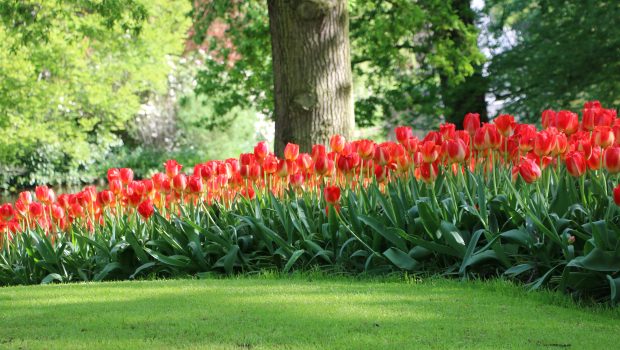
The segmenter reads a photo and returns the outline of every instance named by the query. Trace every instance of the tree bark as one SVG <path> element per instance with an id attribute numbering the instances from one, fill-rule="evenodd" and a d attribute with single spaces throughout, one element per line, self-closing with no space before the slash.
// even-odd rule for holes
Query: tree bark
<path id="1" fill-rule="evenodd" d="M 354 122 L 349 35 L 349 21 L 347 7 L 347 0 L 267 0 L 271 35 L 273 64 L 275 109 L 275 154 L 282 155 L 285 145 L 289 142 L 299 144 L 301 152 L 309 152 L 313 144 L 319 143 L 327 144 L 331 135 L 340 134 L 349 138 L 354 127 Z"/>

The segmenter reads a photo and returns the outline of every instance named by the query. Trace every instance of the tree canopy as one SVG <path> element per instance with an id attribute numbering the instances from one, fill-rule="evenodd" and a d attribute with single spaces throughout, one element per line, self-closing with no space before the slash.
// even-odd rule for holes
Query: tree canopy
<path id="1" fill-rule="evenodd" d="M 150 92 L 165 91 L 169 67 L 167 56 L 181 54 L 189 20 L 185 15 L 190 8 L 186 0 L 112 1 L 13 1 L 5 0 L 0 3 L 0 78 L 0 163 L 2 167 L 0 184 L 23 184 L 92 181 L 92 165 L 105 158 L 112 148 L 121 144 L 121 136 L 127 133 L 141 102 Z"/>
<path id="2" fill-rule="evenodd" d="M 377 1 L 357 0 L 349 2 L 352 61 L 356 84 L 356 121 L 359 126 L 371 125 L 379 120 L 391 119 L 410 122 L 419 117 L 438 117 L 443 111 L 440 87 L 440 74 L 454 84 L 458 84 L 474 72 L 474 66 L 483 62 L 483 57 L 477 47 L 477 31 L 474 25 L 464 23 L 450 2 L 436 0 L 419 2 L 404 0 Z M 213 127 L 224 125 L 229 121 L 219 117 L 234 106 L 256 106 L 267 115 L 273 114 L 273 89 L 269 27 L 266 5 L 262 2 L 213 0 L 193 3 L 194 39 L 213 55 L 199 74 L 197 92 L 212 97 L 217 113 L 204 122 Z M 214 22 L 224 31 L 223 35 L 207 35 Z"/>
<path id="3" fill-rule="evenodd" d="M 497 39 L 491 48 L 495 51 L 489 68 L 490 92 L 505 103 L 505 110 L 516 114 L 524 120 L 538 119 L 541 111 L 548 108 L 571 108 L 578 111 L 586 100 L 599 99 L 605 106 L 617 106 L 620 101 L 620 28 L 616 23 L 620 15 L 620 1 L 560 0 L 487 0 L 487 11 L 491 18 L 491 31 Z"/>

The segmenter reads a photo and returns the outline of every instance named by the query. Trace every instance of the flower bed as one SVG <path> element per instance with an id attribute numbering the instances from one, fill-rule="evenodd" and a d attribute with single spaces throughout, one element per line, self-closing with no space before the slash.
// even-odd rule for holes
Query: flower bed
<path id="1" fill-rule="evenodd" d="M 543 131 L 533 125 L 517 123 L 511 115 L 501 115 L 491 123 L 481 125 L 477 114 L 467 114 L 462 131 L 447 123 L 419 140 L 408 126 L 395 129 L 398 142 L 376 143 L 370 140 L 347 141 L 341 136 L 333 136 L 329 148 L 315 144 L 311 154 L 299 153 L 299 146 L 288 143 L 282 160 L 269 153 L 267 143 L 258 143 L 253 153 L 241 154 L 239 158 L 197 164 L 190 175 L 182 172 L 182 166 L 172 159 L 165 163 L 165 171 L 148 179 L 134 180 L 132 169 L 109 169 L 108 178 L 109 188 L 98 192 L 91 186 L 76 194 L 55 194 L 45 186 L 37 187 L 34 196 L 29 192 L 22 192 L 15 203 L 0 206 L 1 251 L 0 256 L 0 284 L 20 284 L 80 280 L 125 279 L 148 275 L 163 276 L 248 272 L 264 269 L 290 270 L 316 268 L 333 271 L 384 273 L 394 271 L 467 277 L 505 276 L 526 282 L 534 289 L 547 285 L 579 296 L 614 302 L 620 300 L 620 211 L 614 201 L 620 204 L 620 121 L 613 110 L 603 108 L 596 101 L 585 104 L 581 120 L 572 111 L 545 111 L 542 115 Z"/>

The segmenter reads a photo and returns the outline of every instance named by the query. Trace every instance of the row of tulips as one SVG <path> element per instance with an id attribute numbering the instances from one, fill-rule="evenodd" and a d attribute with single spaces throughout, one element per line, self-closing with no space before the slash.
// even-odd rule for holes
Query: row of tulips
<path id="1" fill-rule="evenodd" d="M 0 284 L 131 278 L 146 274 L 167 275 L 252 271 L 270 267 L 287 271 L 296 268 L 318 267 L 356 272 L 386 272 L 397 270 L 471 277 L 502 274 L 528 283 L 534 288 L 546 285 L 579 295 L 615 302 L 620 299 L 620 237 L 619 220 L 620 190 L 620 123 L 615 110 L 604 108 L 596 101 L 585 103 L 581 117 L 570 111 L 543 111 L 540 131 L 535 125 L 518 123 L 512 115 L 502 114 L 489 123 L 481 123 L 478 114 L 465 115 L 463 131 L 448 122 L 419 140 L 409 126 L 395 129 L 397 142 L 376 143 L 370 140 L 348 141 L 336 134 L 328 146 L 314 145 L 310 153 L 301 153 L 297 144 L 287 144 L 282 159 L 273 155 L 264 141 L 257 144 L 252 153 L 241 154 L 238 159 L 216 160 L 198 164 L 187 174 L 176 160 L 164 163 L 164 171 L 146 179 L 135 180 L 131 168 L 108 170 L 108 188 L 98 191 L 93 185 L 76 194 L 57 194 L 45 185 L 19 195 L 17 201 L 0 206 Z"/>

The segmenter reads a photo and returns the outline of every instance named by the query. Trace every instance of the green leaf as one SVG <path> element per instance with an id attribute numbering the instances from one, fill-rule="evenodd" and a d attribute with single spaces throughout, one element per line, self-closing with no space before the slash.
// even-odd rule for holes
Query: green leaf
<path id="1" fill-rule="evenodd" d="M 452 224 L 443 220 L 440 225 L 439 231 L 441 232 L 442 236 L 448 244 L 451 247 L 461 255 L 461 257 L 465 255 L 466 250 L 465 243 L 458 229 Z"/>
<path id="2" fill-rule="evenodd" d="M 284 273 L 286 273 L 292 268 L 295 263 L 305 252 L 305 250 L 296 250 L 291 256 L 288 260 L 283 270 Z"/>
<path id="3" fill-rule="evenodd" d="M 612 303 L 616 304 L 620 299 L 620 277 L 616 278 L 612 278 L 612 276 L 608 275 L 606 277 L 609 283 L 610 287 L 610 298 L 612 302 Z"/>
<path id="4" fill-rule="evenodd" d="M 407 254 L 400 250 L 396 248 L 390 248 L 383 252 L 383 255 L 395 265 L 400 268 L 406 270 L 411 271 L 415 270 L 418 266 L 418 262 Z"/>
<path id="5" fill-rule="evenodd" d="M 535 267 L 534 265 L 527 263 L 523 263 L 525 264 L 520 264 L 512 267 L 505 271 L 504 274 L 511 277 L 515 277 L 527 271 L 531 270 Z"/>
<path id="6" fill-rule="evenodd" d="M 114 270 L 123 268 L 122 267 L 122 265 L 118 262 L 111 262 L 106 265 L 100 272 L 96 274 L 93 278 L 94 281 L 100 281 L 104 279 L 108 274 Z"/>
<path id="7" fill-rule="evenodd" d="M 154 258 L 164 264 L 170 266 L 180 268 L 188 268 L 192 265 L 191 261 L 188 257 L 180 255 L 166 256 L 148 248 L 143 249 Z"/>
<path id="8" fill-rule="evenodd" d="M 417 201 L 418 212 L 424 228 L 431 237 L 435 238 L 436 233 L 440 225 L 440 220 L 436 214 L 433 210 L 430 204 L 424 201 Z"/>
<path id="9" fill-rule="evenodd" d="M 41 284 L 48 284 L 53 281 L 63 282 L 63 277 L 56 273 L 51 273 L 46 276 L 46 277 L 42 279 Z"/>
<path id="10" fill-rule="evenodd" d="M 585 256 L 579 256 L 569 262 L 566 266 L 582 268 L 591 271 L 608 272 L 616 272 L 620 271 L 620 257 L 612 252 L 603 250 L 597 247 Z"/>
<path id="11" fill-rule="evenodd" d="M 367 216 L 363 215 L 359 215 L 358 218 L 363 222 L 369 226 L 377 233 L 396 246 L 399 250 L 407 250 L 405 239 L 401 238 L 401 234 L 407 236 L 405 232 L 397 228 L 387 228 L 380 222 L 374 218 Z"/>
<path id="12" fill-rule="evenodd" d="M 223 266 L 227 274 L 232 274 L 234 264 L 237 259 L 237 256 L 240 250 L 239 246 L 237 245 L 233 245 L 230 250 L 226 253 L 226 255 L 222 257 L 217 261 L 215 265 L 218 266 Z"/>
<path id="13" fill-rule="evenodd" d="M 157 262 L 153 261 L 144 264 L 138 267 L 133 274 L 129 276 L 129 279 L 133 279 L 140 273 L 145 270 L 157 265 Z"/>
<path id="14" fill-rule="evenodd" d="M 514 229 L 501 233 L 500 236 L 511 242 L 516 243 L 525 247 L 531 247 L 535 242 L 533 235 L 526 231 L 521 229 Z"/>

